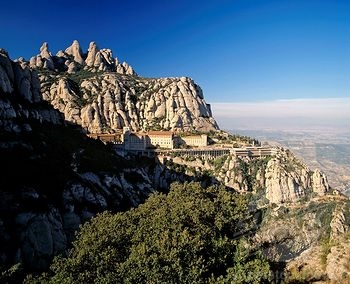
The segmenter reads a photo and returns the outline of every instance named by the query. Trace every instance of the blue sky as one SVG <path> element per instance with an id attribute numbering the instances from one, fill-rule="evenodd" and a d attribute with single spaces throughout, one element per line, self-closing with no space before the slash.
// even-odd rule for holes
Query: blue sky
<path id="1" fill-rule="evenodd" d="M 255 0 L 149 1 L 50 1 L 23 1 L 13 0 L 2 2 L 0 12 L 0 47 L 5 48 L 13 59 L 22 56 L 27 59 L 38 52 L 42 42 L 47 41 L 52 54 L 69 46 L 74 39 L 79 40 L 85 52 L 90 41 L 96 41 L 100 48 L 111 48 L 116 56 L 132 65 L 138 74 L 148 77 L 187 76 L 192 78 L 202 87 L 207 102 L 212 103 L 220 116 L 222 103 L 235 105 L 239 103 L 241 112 L 249 111 L 244 108 L 247 104 L 283 100 L 331 98 L 350 98 L 350 1 L 330 0 L 293 0 L 263 1 Z"/>

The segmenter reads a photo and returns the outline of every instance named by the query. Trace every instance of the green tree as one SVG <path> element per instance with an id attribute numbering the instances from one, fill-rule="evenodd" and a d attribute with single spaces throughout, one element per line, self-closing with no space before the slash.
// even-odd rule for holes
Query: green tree
<path id="1" fill-rule="evenodd" d="M 249 250 L 248 241 L 243 238 L 241 232 L 247 232 L 252 223 L 247 210 L 248 203 L 246 198 L 222 187 L 212 187 L 204 189 L 197 183 L 188 183 L 184 184 L 174 183 L 168 195 L 157 193 L 152 195 L 143 205 L 124 213 L 113 214 L 105 212 L 97 216 L 82 227 L 67 258 L 57 257 L 51 268 L 54 275 L 46 279 L 51 283 L 207 283 L 211 282 L 234 283 L 258 283 L 268 278 L 269 268 L 267 261 L 260 255 Z"/>

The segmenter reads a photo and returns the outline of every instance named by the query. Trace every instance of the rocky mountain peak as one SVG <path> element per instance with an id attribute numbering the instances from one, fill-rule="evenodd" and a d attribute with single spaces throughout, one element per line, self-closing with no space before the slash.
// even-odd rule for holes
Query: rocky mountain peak
<path id="1" fill-rule="evenodd" d="M 100 72 L 107 71 L 136 76 L 134 69 L 126 62 L 119 63 L 118 59 L 113 57 L 112 50 L 107 48 L 99 49 L 97 45 L 94 41 L 90 42 L 89 47 L 86 54 L 83 52 L 79 42 L 75 39 L 71 45 L 64 50 L 59 50 L 54 57 L 49 50 L 48 42 L 44 42 L 40 48 L 40 53 L 30 59 L 30 68 L 42 68 L 50 70 L 54 70 L 60 72 L 67 72 L 71 74 L 75 73 L 81 70 L 85 70 L 95 72 Z"/>
<path id="2" fill-rule="evenodd" d="M 159 129 L 193 131 L 209 131 L 218 129 L 209 105 L 205 102 L 202 89 L 190 78 L 145 78 L 135 75 L 131 66 L 114 58 L 110 49 L 99 49 L 94 41 L 90 43 L 86 59 L 79 63 L 85 57 L 77 41 L 53 57 L 46 42 L 41 46 L 40 53 L 27 62 L 22 58 L 12 62 L 5 50 L 0 49 L 0 129 L 3 134 L 0 146 L 0 156 L 5 166 L 0 184 L 0 229 L 2 240 L 0 244 L 0 265 L 18 262 L 23 263 L 26 269 L 45 270 L 54 255 L 65 253 L 79 226 L 97 213 L 106 210 L 123 210 L 141 203 L 155 189 L 167 190 L 171 181 L 184 181 L 192 177 L 187 175 L 206 165 L 212 173 L 217 172 L 217 180 L 213 177 L 210 182 L 220 182 L 240 192 L 257 192 L 266 191 L 266 197 L 271 203 L 286 204 L 298 201 L 312 191 L 321 196 L 330 190 L 326 176 L 318 170 L 312 172 L 287 149 L 275 149 L 268 156 L 252 157 L 241 157 L 231 153 L 212 162 L 199 157 L 191 170 L 189 166 L 185 173 L 177 172 L 163 164 L 153 163 L 154 159 L 146 162 L 142 159 L 126 161 L 100 142 L 90 139 L 83 134 L 82 128 L 92 133 L 113 132 L 127 125 L 132 130 L 144 130 Z M 324 230 L 323 223 L 308 217 L 316 215 L 313 209 L 306 216 L 305 228 L 299 228 L 296 216 L 287 221 L 270 222 L 276 230 L 267 230 L 265 235 L 261 234 L 262 244 L 279 241 L 284 252 L 289 245 L 298 253 L 305 250 L 318 237 L 311 233 L 315 226 L 320 226 Z M 331 236 L 334 240 L 349 230 L 348 217 L 349 207 L 338 206 L 330 219 Z M 295 233 L 307 232 L 299 238 Z M 189 161 L 185 160 L 183 165 L 187 168 Z M 322 216 L 333 214 L 327 211 Z M 175 158 L 168 165 L 176 163 Z M 72 129 L 68 122 L 75 125 Z"/>
<path id="3" fill-rule="evenodd" d="M 49 47 L 47 42 L 44 42 L 40 48 L 40 55 L 44 58 L 51 58 L 52 56 L 52 55 L 49 51 Z"/>
<path id="4" fill-rule="evenodd" d="M 312 177 L 312 183 L 313 191 L 319 194 L 319 195 L 323 195 L 327 193 L 330 189 L 326 175 L 318 169 L 316 169 L 313 174 Z"/>
<path id="5" fill-rule="evenodd" d="M 87 65 L 88 66 L 94 66 L 94 64 L 97 52 L 99 51 L 96 43 L 94 42 L 90 42 L 88 50 L 87 57 L 85 61 L 85 62 Z"/>
<path id="6" fill-rule="evenodd" d="M 73 56 L 75 62 L 76 62 L 82 65 L 84 64 L 84 58 L 83 60 L 82 50 L 78 41 L 76 40 L 74 40 L 72 44 L 72 45 L 67 48 L 66 47 L 65 53 L 69 55 Z"/>
<path id="7" fill-rule="evenodd" d="M 66 120 L 81 125 L 90 133 L 114 132 L 126 125 L 133 130 L 192 130 L 209 131 L 219 129 L 210 111 L 210 105 L 205 102 L 202 90 L 192 79 L 187 77 L 173 78 L 163 78 L 155 79 L 139 77 L 127 62 L 119 62 L 118 58 L 114 57 L 111 49 L 105 48 L 100 49 L 94 41 L 90 42 L 86 55 L 82 50 L 78 41 L 74 40 L 71 46 L 53 56 L 49 50 L 48 43 L 44 42 L 40 49 L 40 53 L 30 59 L 29 66 L 33 69 L 38 69 L 43 98 L 64 114 Z"/>

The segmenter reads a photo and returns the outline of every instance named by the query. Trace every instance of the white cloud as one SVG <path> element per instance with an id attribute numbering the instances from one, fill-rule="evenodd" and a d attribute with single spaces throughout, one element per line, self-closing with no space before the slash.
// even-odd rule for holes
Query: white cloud
<path id="1" fill-rule="evenodd" d="M 229 127 L 236 127 L 240 126 L 244 128 L 249 126 L 252 128 L 278 128 L 295 127 L 300 126 L 304 128 L 314 126 L 323 127 L 321 126 L 336 127 L 346 127 L 350 128 L 350 98 L 323 98 L 321 99 L 304 99 L 282 100 L 259 102 L 227 103 L 213 103 L 211 104 L 214 117 L 223 129 L 229 129 Z"/>

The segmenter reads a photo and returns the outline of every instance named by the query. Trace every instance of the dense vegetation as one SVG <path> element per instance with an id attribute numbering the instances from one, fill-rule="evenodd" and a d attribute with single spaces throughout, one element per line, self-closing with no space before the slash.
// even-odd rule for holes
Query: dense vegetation
<path id="1" fill-rule="evenodd" d="M 188 183 L 182 184 L 174 183 L 168 195 L 157 193 L 153 195 L 142 205 L 135 209 L 122 213 L 113 214 L 106 212 L 98 215 L 82 227 L 67 258 L 57 257 L 51 267 L 51 274 L 42 275 L 39 279 L 27 279 L 28 283 L 36 281 L 54 283 L 261 283 L 267 281 L 269 273 L 269 263 L 257 252 L 249 250 L 249 241 L 246 237 L 253 225 L 253 219 L 248 213 L 248 202 L 245 196 L 236 194 L 221 187 L 212 187 L 204 189 L 197 183 Z"/>

